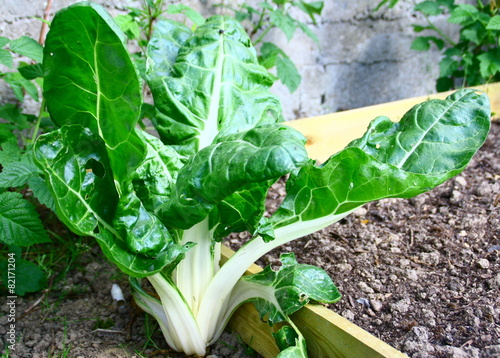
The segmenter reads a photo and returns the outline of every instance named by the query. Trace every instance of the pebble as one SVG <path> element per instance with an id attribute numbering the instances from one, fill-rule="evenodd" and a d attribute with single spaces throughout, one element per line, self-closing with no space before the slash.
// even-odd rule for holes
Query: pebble
<path id="1" fill-rule="evenodd" d="M 405 298 L 395 303 L 393 303 L 390 305 L 391 311 L 396 311 L 401 313 L 405 313 L 409 311 L 411 304 L 410 300 L 409 298 Z"/>
<path id="2" fill-rule="evenodd" d="M 355 314 L 350 310 L 347 309 L 345 310 L 341 313 L 342 316 L 350 321 L 353 321 L 355 317 Z"/>
<path id="3" fill-rule="evenodd" d="M 453 190 L 452 193 L 450 200 L 451 203 L 456 204 L 460 203 L 461 202 L 463 197 L 462 193 L 456 190 Z"/>
<path id="4" fill-rule="evenodd" d="M 483 269 L 488 269 L 490 267 L 490 263 L 487 259 L 483 258 L 481 260 L 480 258 L 477 262 L 478 267 L 482 268 Z"/>
<path id="5" fill-rule="evenodd" d="M 409 279 L 413 281 L 417 281 L 418 279 L 418 275 L 416 270 L 411 269 L 406 271 L 406 275 L 408 278 Z"/>
<path id="6" fill-rule="evenodd" d="M 353 212 L 353 215 L 357 217 L 361 217 L 366 216 L 367 212 L 367 209 L 363 207 L 361 207 L 357 209 Z"/>
<path id="7" fill-rule="evenodd" d="M 366 283 L 362 281 L 357 284 L 357 285 L 360 290 L 364 293 L 370 294 L 374 293 L 374 290 Z"/>
<path id="8" fill-rule="evenodd" d="M 459 176 L 455 177 L 456 184 L 457 183 L 463 187 L 466 187 L 467 186 L 467 182 L 465 178 L 461 176 Z"/>
<path id="9" fill-rule="evenodd" d="M 381 311 L 381 310 L 383 306 L 382 302 L 380 300 L 372 299 L 370 301 L 371 308 L 372 306 L 373 311 L 377 312 Z"/>
<path id="10" fill-rule="evenodd" d="M 419 254 L 419 259 L 424 263 L 433 266 L 439 264 L 440 260 L 440 254 L 438 251 L 434 251 L 432 252 L 428 252 L 430 253 L 423 252 Z"/>

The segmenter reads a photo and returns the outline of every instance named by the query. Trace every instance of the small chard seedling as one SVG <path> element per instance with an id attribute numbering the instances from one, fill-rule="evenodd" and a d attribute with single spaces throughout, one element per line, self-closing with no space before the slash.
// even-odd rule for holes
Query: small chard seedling
<path id="1" fill-rule="evenodd" d="M 333 303 L 341 297 L 329 276 L 322 269 L 298 263 L 292 254 L 282 255 L 280 270 L 268 268 L 253 276 L 242 276 L 249 266 L 267 252 L 285 243 L 321 229 L 339 220 L 367 202 L 384 198 L 408 198 L 429 190 L 461 171 L 484 141 L 489 130 L 490 114 L 487 96 L 471 90 L 461 90 L 443 100 L 428 101 L 413 108 L 397 124 L 382 116 L 374 120 L 363 137 L 354 141 L 320 166 L 308 158 L 303 135 L 282 123 L 280 101 L 268 91 L 273 79 L 263 66 L 258 65 L 256 53 L 246 33 L 236 21 L 229 17 L 213 16 L 194 31 L 177 22 L 162 20 L 158 22 L 148 46 L 147 76 L 156 112 L 154 122 L 159 138 L 145 132 L 137 126 L 141 110 L 141 83 L 125 45 L 125 36 L 100 5 L 80 3 L 60 11 L 54 18 L 44 52 L 44 94 L 52 119 L 60 128 L 40 137 L 35 146 L 35 158 L 55 199 L 57 216 L 75 233 L 95 237 L 105 255 L 129 276 L 134 298 L 140 307 L 156 318 L 170 347 L 187 354 L 205 355 L 206 347 L 218 338 L 234 310 L 245 302 L 253 302 L 262 317 L 266 316 L 269 323 L 286 322 L 275 336 L 283 356 L 306 357 L 305 341 L 288 316 L 310 302 Z M 266 192 L 283 175 L 289 175 L 286 187 L 287 194 L 280 208 L 270 217 L 264 217 Z M 222 239 L 229 233 L 248 231 L 254 236 L 220 267 Z M 154 287 L 156 295 L 148 293 L 140 283 L 145 277 Z"/>

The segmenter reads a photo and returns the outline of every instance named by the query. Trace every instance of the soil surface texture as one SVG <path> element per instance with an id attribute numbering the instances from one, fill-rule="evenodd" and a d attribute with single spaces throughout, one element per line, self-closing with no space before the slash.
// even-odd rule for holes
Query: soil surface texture
<path id="1" fill-rule="evenodd" d="M 500 357 L 500 121 L 494 121 L 487 141 L 464 172 L 435 189 L 412 199 L 397 199 L 383 200 L 366 205 L 345 219 L 317 233 L 300 239 L 273 251 L 257 262 L 262 265 L 278 265 L 280 253 L 294 251 L 299 262 L 320 266 L 329 273 L 343 295 L 343 299 L 330 308 L 404 353 L 413 358 L 435 357 L 474 358 Z M 49 290 L 17 299 L 16 346 L 10 357 L 183 357 L 169 350 L 156 324 L 134 305 L 130 296 L 127 278 L 104 259 L 95 246 L 80 257 L 70 270 Z M 239 341 L 236 335 L 225 334 L 209 352 L 209 357 L 260 357 Z M 7 314 L 9 307 L 3 303 L 0 307 L 0 351 L 5 352 L 5 339 L 8 329 Z M 276 183 L 269 195 L 269 211 L 278 204 L 285 193 L 284 184 Z M 123 289 L 125 301 L 119 304 L 111 298 L 110 292 L 113 282 Z M 234 235 L 227 242 L 234 250 L 245 240 L 244 235 Z"/>

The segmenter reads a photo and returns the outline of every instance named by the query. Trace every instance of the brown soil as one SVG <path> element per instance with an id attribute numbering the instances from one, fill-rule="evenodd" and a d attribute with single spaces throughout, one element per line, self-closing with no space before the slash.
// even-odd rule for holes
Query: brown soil
<path id="1" fill-rule="evenodd" d="M 430 357 L 500 357 L 500 123 L 496 121 L 486 144 L 463 173 L 432 191 L 410 200 L 383 200 L 367 205 L 349 217 L 322 231 L 296 241 L 265 256 L 259 263 L 275 265 L 280 252 L 295 251 L 299 261 L 323 267 L 333 277 L 344 298 L 330 308 L 413 358 Z M 16 300 L 16 334 L 18 342 L 13 357 L 173 357 L 178 356 L 168 351 L 161 334 L 144 314 L 135 310 L 129 293 L 127 279 L 105 260 L 96 248 L 83 255 L 65 277 L 56 283 L 49 292 L 34 294 Z M 210 353 L 215 357 L 249 357 L 234 335 L 225 335 Z M 5 352 L 8 307 L 2 303 L 0 322 L 0 349 Z M 110 292 L 112 283 L 118 283 L 124 291 L 126 304 L 121 308 L 111 299 Z M 284 189 L 278 185 L 270 195 L 272 200 L 279 201 Z M 238 246 L 237 239 L 231 239 L 230 246 Z"/>

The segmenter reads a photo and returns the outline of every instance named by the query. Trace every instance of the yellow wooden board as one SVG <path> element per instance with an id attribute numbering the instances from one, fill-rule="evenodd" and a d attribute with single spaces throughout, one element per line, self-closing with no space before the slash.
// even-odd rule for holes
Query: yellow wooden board
<path id="1" fill-rule="evenodd" d="M 344 148 L 349 142 L 362 136 L 371 121 L 378 116 L 386 116 L 395 121 L 399 121 L 404 114 L 415 105 L 430 99 L 443 99 L 454 91 L 450 91 L 426 96 L 407 99 L 340 112 L 287 122 L 285 123 L 298 130 L 305 135 L 308 141 L 306 146 L 309 156 L 313 159 L 323 162 L 333 154 Z M 492 113 L 500 113 L 500 83 L 494 83 L 482 86 L 474 87 L 487 93 L 490 99 Z"/>

